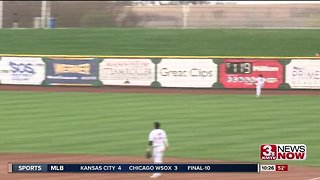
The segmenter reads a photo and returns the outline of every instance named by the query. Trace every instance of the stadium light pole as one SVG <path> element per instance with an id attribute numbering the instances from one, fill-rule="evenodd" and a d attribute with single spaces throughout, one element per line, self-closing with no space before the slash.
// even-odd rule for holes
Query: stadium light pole
<path id="1" fill-rule="evenodd" d="M 41 21 L 40 25 L 41 23 L 40 27 L 43 28 L 45 28 L 45 24 L 46 16 L 45 18 L 46 10 L 46 5 L 47 1 L 41 1 Z"/>
<path id="2" fill-rule="evenodd" d="M 3 27 L 3 1 L 0 1 L 0 29 L 4 28 Z"/>
<path id="3" fill-rule="evenodd" d="M 49 25 L 49 23 L 48 22 L 51 17 L 51 1 L 47 1 L 46 10 L 46 19 L 47 25 L 46 23 L 47 26 L 46 27 L 50 28 Z"/>
<path id="4" fill-rule="evenodd" d="M 48 7 L 49 2 L 45 1 L 41 1 L 41 28 L 45 28 L 47 27 L 48 11 L 49 10 L 51 9 L 49 8 Z"/>
<path id="5" fill-rule="evenodd" d="M 189 14 L 190 9 L 189 5 L 182 5 L 183 20 L 183 28 L 186 28 L 188 26 L 187 22 L 188 16 L 188 12 Z"/>

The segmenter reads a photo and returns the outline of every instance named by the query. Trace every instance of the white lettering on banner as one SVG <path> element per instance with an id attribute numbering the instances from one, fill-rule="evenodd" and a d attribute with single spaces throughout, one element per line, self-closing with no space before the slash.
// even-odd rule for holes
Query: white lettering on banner
<path id="1" fill-rule="evenodd" d="M 97 77 L 93 76 L 89 77 L 82 77 L 79 79 L 86 80 L 97 80 Z"/>
<path id="2" fill-rule="evenodd" d="M 269 83 L 274 83 L 278 82 L 278 79 L 276 78 L 266 78 L 266 82 Z"/>
<path id="3" fill-rule="evenodd" d="M 2 57 L 0 63 L 0 79 L 2 84 L 17 84 L 36 85 L 40 85 L 45 78 L 45 64 L 42 60 L 41 58 L 25 57 Z"/>
<path id="4" fill-rule="evenodd" d="M 158 66 L 158 71 L 157 78 L 163 87 L 186 87 L 205 88 L 213 87 L 212 86 L 217 80 L 217 65 L 210 59 L 162 59 Z"/>
<path id="5" fill-rule="evenodd" d="M 286 83 L 288 83 L 292 88 L 301 89 L 320 89 L 320 61 L 314 60 L 292 60 L 286 67 Z"/>
<path id="6" fill-rule="evenodd" d="M 239 82 L 240 83 L 242 82 L 247 83 L 251 83 L 249 84 L 255 83 L 256 79 L 256 77 L 251 76 L 253 77 L 246 76 L 248 77 L 236 76 L 227 76 L 226 82 L 231 83 L 235 83 Z M 266 82 L 269 83 L 274 83 L 278 82 L 278 79 L 276 78 L 272 78 L 272 77 L 270 78 L 266 78 Z"/>
<path id="7" fill-rule="evenodd" d="M 155 77 L 155 66 L 150 59 L 104 59 L 100 64 L 100 80 L 106 85 L 124 85 L 149 86 L 154 81 Z"/>
<path id="8" fill-rule="evenodd" d="M 234 77 L 231 76 L 227 77 L 226 83 L 227 82 L 241 82 L 250 83 L 254 83 L 256 78 L 257 77 Z"/>
<path id="9" fill-rule="evenodd" d="M 275 67 L 265 66 L 253 66 L 253 71 L 258 71 L 271 72 L 276 71 L 274 72 L 279 71 L 279 67 Z"/>
<path id="10" fill-rule="evenodd" d="M 75 80 L 79 78 L 77 77 L 72 77 L 58 76 L 47 76 L 47 79 L 62 79 Z"/>

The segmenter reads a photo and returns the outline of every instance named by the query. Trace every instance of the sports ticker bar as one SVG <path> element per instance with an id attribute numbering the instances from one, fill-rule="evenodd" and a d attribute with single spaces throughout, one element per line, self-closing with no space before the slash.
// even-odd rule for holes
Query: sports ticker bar
<path id="1" fill-rule="evenodd" d="M 38 164 L 30 164 L 26 163 L 20 164 L 8 164 L 11 173 L 68 173 L 134 173 L 157 172 L 184 173 L 203 173 L 226 172 L 259 172 L 260 168 L 259 164 L 196 164 Z"/>

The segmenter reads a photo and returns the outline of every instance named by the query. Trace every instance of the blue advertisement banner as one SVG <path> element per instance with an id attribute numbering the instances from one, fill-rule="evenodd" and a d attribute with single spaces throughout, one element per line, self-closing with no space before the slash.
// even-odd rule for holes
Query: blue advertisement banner
<path id="1" fill-rule="evenodd" d="M 45 59 L 46 65 L 46 77 L 45 84 L 48 85 L 86 85 L 91 86 L 99 84 L 99 80 L 98 76 L 99 72 L 99 59 L 69 59 Z"/>

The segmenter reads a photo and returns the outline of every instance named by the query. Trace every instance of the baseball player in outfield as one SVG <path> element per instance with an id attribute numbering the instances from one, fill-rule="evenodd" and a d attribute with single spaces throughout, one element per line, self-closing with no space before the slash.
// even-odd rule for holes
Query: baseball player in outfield
<path id="1" fill-rule="evenodd" d="M 153 153 L 153 160 L 155 164 L 161 164 L 164 153 L 164 152 L 169 146 L 169 144 L 166 133 L 164 130 L 160 129 L 160 124 L 159 122 L 155 122 L 154 124 L 154 128 L 149 134 L 149 138 L 148 151 L 150 151 L 152 147 Z M 155 173 L 151 176 L 149 177 L 153 178 L 157 178 L 161 176 L 161 173 Z"/>
<path id="2" fill-rule="evenodd" d="M 256 83 L 255 81 L 256 89 L 256 97 L 260 97 L 261 95 L 261 90 L 264 86 L 266 80 L 265 79 L 261 73 L 257 79 L 256 77 Z"/>

